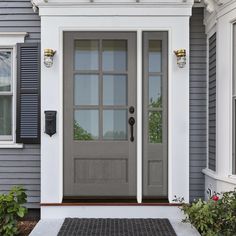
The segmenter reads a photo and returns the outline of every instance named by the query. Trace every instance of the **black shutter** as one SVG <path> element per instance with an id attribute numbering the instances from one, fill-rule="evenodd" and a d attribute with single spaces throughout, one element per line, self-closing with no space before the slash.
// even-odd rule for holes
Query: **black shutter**
<path id="1" fill-rule="evenodd" d="M 17 45 L 17 114 L 16 137 L 16 142 L 19 143 L 33 144 L 40 143 L 40 43 L 21 43 Z"/>

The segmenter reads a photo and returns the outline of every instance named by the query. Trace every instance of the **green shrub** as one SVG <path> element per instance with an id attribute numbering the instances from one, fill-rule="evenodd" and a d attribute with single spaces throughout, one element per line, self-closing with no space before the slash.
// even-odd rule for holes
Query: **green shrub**
<path id="1" fill-rule="evenodd" d="M 181 209 L 187 217 L 182 222 L 189 222 L 198 230 L 201 235 L 206 236 L 236 236 L 236 194 L 235 190 L 230 192 L 225 192 L 220 198 L 216 195 L 207 201 L 203 201 L 200 199 L 189 204 L 183 203 Z"/>
<path id="2" fill-rule="evenodd" d="M 9 194 L 4 194 L 0 195 L 0 235 L 8 236 L 12 236 L 17 234 L 18 233 L 17 222 L 18 219 L 24 217 L 27 211 L 27 209 L 23 206 L 22 205 L 26 203 L 26 200 L 27 196 L 24 189 L 21 187 L 13 187 Z"/>

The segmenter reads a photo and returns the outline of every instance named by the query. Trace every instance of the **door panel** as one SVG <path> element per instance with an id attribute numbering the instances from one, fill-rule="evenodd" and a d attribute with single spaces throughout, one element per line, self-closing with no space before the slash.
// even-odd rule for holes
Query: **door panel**
<path id="1" fill-rule="evenodd" d="M 167 113 L 168 109 L 167 96 L 168 87 L 167 78 L 167 72 L 168 68 L 167 61 L 167 32 L 144 32 L 143 35 L 143 107 L 143 184 L 143 198 L 167 197 L 167 177 L 168 173 L 167 166 L 167 130 L 168 118 Z"/>
<path id="2" fill-rule="evenodd" d="M 129 107 L 134 106 L 136 110 L 136 34 L 131 32 L 124 33 L 120 32 L 113 33 L 109 32 L 66 32 L 64 35 L 64 196 L 68 197 L 72 196 L 93 198 L 98 197 L 136 197 L 136 125 L 134 125 L 134 141 L 130 140 L 131 132 L 128 121 L 131 116 L 136 120 L 136 111 L 132 114 L 129 113 Z"/>

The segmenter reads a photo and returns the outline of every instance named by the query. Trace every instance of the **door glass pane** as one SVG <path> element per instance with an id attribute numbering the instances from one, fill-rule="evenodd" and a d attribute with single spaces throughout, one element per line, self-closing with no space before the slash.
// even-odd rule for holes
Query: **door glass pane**
<path id="1" fill-rule="evenodd" d="M 11 89 L 11 56 L 11 52 L 9 51 L 0 51 L 0 91 L 10 91 Z"/>
<path id="2" fill-rule="evenodd" d="M 106 71 L 114 71 L 125 72 L 127 69 L 127 41 L 125 40 L 103 40 L 103 45 L 102 43 L 103 49 L 103 70 Z"/>
<path id="3" fill-rule="evenodd" d="M 74 112 L 74 139 L 77 140 L 93 140 L 98 139 L 98 110 L 78 110 Z"/>
<path id="4" fill-rule="evenodd" d="M 106 105 L 126 105 L 127 103 L 127 76 L 123 75 L 105 75 L 107 76 L 103 76 L 103 104 Z"/>
<path id="5" fill-rule="evenodd" d="M 149 112 L 148 125 L 148 130 L 149 142 L 152 143 L 162 143 L 162 112 L 158 112 L 154 111 L 155 112 Z"/>
<path id="6" fill-rule="evenodd" d="M 103 138 L 109 140 L 126 140 L 127 138 L 127 111 L 125 110 L 104 110 L 103 113 Z"/>
<path id="7" fill-rule="evenodd" d="M 149 76 L 149 105 L 154 108 L 157 108 L 162 107 L 162 85 L 161 76 Z"/>
<path id="8" fill-rule="evenodd" d="M 149 72 L 161 72 L 161 41 L 159 40 L 149 40 Z"/>
<path id="9" fill-rule="evenodd" d="M 76 74 L 74 80 L 74 104 L 77 105 L 98 105 L 98 84 L 99 82 L 98 75 L 80 75 Z"/>
<path id="10" fill-rule="evenodd" d="M 12 121 L 12 97 L 10 96 L 0 96 L 0 136 L 3 135 L 11 135 L 12 133 L 11 127 Z"/>
<path id="11" fill-rule="evenodd" d="M 76 40 L 75 43 L 75 69 L 78 70 L 98 70 L 98 64 L 99 59 L 98 55 L 99 41 L 97 40 Z"/>

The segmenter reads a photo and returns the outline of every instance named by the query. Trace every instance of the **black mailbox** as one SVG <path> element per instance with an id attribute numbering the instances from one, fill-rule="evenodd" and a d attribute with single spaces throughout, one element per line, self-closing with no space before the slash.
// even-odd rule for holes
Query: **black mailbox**
<path id="1" fill-rule="evenodd" d="M 50 136 L 54 135 L 56 132 L 56 113 L 58 112 L 54 111 L 45 111 L 45 133 L 49 135 Z"/>

